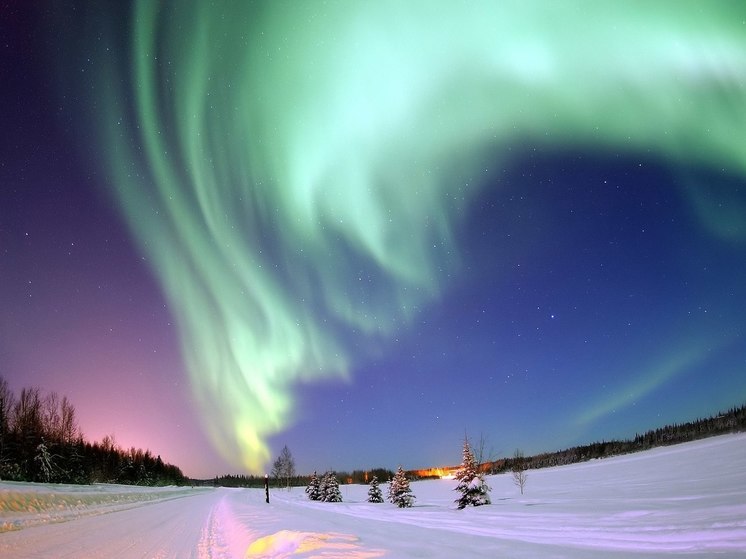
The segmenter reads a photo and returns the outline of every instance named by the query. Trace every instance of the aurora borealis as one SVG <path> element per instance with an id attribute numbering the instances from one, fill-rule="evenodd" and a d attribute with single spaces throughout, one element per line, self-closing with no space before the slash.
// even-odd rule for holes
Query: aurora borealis
<path id="1" fill-rule="evenodd" d="M 737 2 L 513 2 L 140 2 L 125 4 L 79 3 L 37 11 L 40 82 L 48 86 L 38 105 L 61 108 L 66 155 L 94 175 L 87 185 L 66 185 L 75 195 L 113 199 L 134 242 L 128 266 L 147 266 L 160 288 L 145 286 L 145 299 L 164 300 L 176 329 L 163 343 L 174 350 L 162 375 L 187 377 L 200 422 L 221 458 L 233 467 L 260 473 L 285 440 L 307 469 L 434 465 L 457 461 L 459 436 L 483 433 L 507 455 L 518 445 L 531 452 L 643 430 L 742 403 L 746 396 L 745 317 L 746 289 L 746 9 Z M 2 324 L 9 375 L 35 376 L 13 340 L 20 321 L 44 322 L 43 308 L 27 315 L 20 307 Z M 2 267 L 23 268 L 22 245 L 2 255 Z M 20 165 L 7 167 L 5 181 L 21 177 Z M 20 226 L 2 230 L 9 238 L 25 233 Z M 16 116 L 20 135 L 35 133 Z M 17 292 L 0 284 L 3 301 Z M 18 193 L 29 208 L 41 201 Z M 79 308 L 92 304 L 81 294 Z"/>

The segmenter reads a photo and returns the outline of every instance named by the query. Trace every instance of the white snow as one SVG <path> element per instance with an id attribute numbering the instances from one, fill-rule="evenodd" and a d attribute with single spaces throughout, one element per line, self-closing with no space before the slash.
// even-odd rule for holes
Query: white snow
<path id="1" fill-rule="evenodd" d="M 715 557 L 746 557 L 746 434 L 724 436 L 636 454 L 543 470 L 530 470 L 523 497 L 509 474 L 488 477 L 493 505 L 456 510 L 455 480 L 431 480 L 410 484 L 417 501 L 411 510 L 366 502 L 368 486 L 341 486 L 344 503 L 309 502 L 302 488 L 272 491 L 269 506 L 261 489 L 138 488 L 122 486 L 70 486 L 0 483 L 0 558 L 186 558 L 246 558 L 503 557 Z"/>

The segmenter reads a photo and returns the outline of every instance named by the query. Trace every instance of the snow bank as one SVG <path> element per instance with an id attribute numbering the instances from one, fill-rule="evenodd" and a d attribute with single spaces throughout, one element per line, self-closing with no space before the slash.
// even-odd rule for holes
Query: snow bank
<path id="1" fill-rule="evenodd" d="M 42 524 L 67 521 L 86 516 L 111 512 L 139 506 L 145 503 L 194 495 L 195 489 L 179 487 L 163 487 L 159 488 L 106 484 L 82 485 L 34 484 L 11 482 L 1 482 L 0 487 L 0 533 L 11 530 L 16 530 Z"/>

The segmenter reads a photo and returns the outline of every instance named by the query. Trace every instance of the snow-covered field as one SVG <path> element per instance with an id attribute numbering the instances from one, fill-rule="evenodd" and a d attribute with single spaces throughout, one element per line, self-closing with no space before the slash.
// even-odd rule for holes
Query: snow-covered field
<path id="1" fill-rule="evenodd" d="M 159 558 L 313 557 L 322 558 L 428 557 L 508 557 L 746 557 L 746 434 L 724 436 L 632 455 L 530 472 L 523 497 L 509 475 L 489 477 L 493 505 L 456 511 L 453 480 L 422 481 L 411 484 L 418 501 L 413 509 L 398 509 L 389 504 L 366 504 L 367 486 L 342 486 L 344 503 L 308 502 L 301 487 L 288 491 L 273 490 L 269 506 L 261 490 L 168 488 L 158 489 L 100 485 L 87 487 L 0 483 L 0 558 L 113 558 L 118 557 Z"/>

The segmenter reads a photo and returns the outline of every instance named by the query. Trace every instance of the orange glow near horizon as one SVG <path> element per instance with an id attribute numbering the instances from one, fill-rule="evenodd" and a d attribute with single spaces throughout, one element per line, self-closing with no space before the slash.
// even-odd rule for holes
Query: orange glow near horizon
<path id="1" fill-rule="evenodd" d="M 412 473 L 418 477 L 437 477 L 443 479 L 452 479 L 458 467 L 438 467 L 436 468 L 422 469 L 418 470 L 414 470 Z"/>

